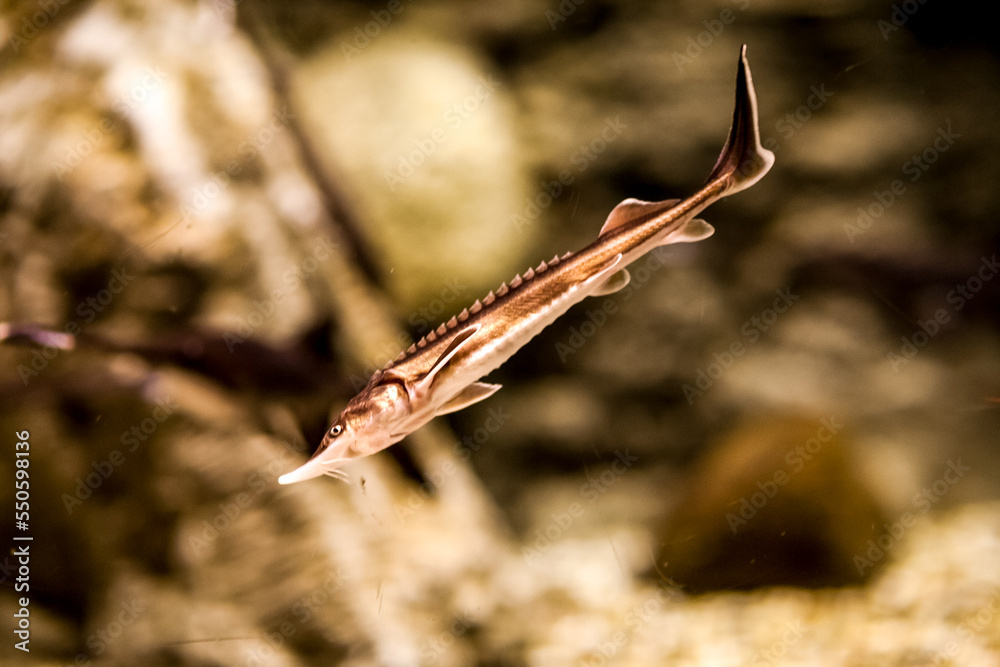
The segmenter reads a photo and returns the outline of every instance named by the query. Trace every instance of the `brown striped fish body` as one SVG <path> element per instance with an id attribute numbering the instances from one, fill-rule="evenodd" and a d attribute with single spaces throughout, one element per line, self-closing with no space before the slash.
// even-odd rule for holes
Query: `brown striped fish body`
<path id="1" fill-rule="evenodd" d="M 733 124 L 722 152 L 704 187 L 686 199 L 648 202 L 628 198 L 613 209 L 596 240 L 584 249 L 553 258 L 517 276 L 431 332 L 374 375 L 364 389 L 349 402 L 328 431 L 315 455 L 298 469 L 278 478 L 283 485 L 325 474 L 345 479 L 341 466 L 348 462 L 377 452 L 397 442 L 438 415 L 456 411 L 492 395 L 500 386 L 479 381 L 575 304 L 587 297 L 615 292 L 629 283 L 628 265 L 657 246 L 702 240 L 713 234 L 713 227 L 694 216 L 715 201 L 755 184 L 773 165 L 774 155 L 760 145 L 756 100 L 744 47 L 740 53 Z"/>

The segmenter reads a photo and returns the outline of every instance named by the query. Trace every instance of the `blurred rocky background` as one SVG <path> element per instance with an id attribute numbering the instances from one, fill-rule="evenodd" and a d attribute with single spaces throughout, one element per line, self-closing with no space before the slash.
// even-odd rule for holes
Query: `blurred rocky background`
<path id="1" fill-rule="evenodd" d="M 5 2 L 0 17 L 0 438 L 3 665 L 993 665 L 1000 661 L 999 347 L 997 242 L 1000 229 L 1000 62 L 992 22 L 973 3 L 757 0 L 646 3 L 621 0 L 347 2 L 36 0 Z M 777 165 L 757 186 L 706 211 L 717 232 L 704 242 L 661 249 L 634 264 L 628 289 L 577 306 L 490 377 L 505 388 L 487 401 L 435 422 L 382 454 L 349 466 L 350 484 L 321 479 L 282 488 L 275 481 L 314 450 L 328 420 L 373 372 L 419 336 L 526 267 L 593 241 L 607 213 L 623 198 L 662 199 L 690 194 L 708 174 L 729 127 L 737 53 L 746 42 L 760 101 L 762 133 Z M 28 528 L 15 524 L 16 441 L 30 442 Z M 30 653 L 14 648 L 29 597 Z M 13 551 L 31 545 L 26 575 Z"/>

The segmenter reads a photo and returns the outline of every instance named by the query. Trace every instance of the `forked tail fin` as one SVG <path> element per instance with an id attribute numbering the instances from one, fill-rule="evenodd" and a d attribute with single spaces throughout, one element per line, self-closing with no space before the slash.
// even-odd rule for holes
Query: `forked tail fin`
<path id="1" fill-rule="evenodd" d="M 725 186 L 721 196 L 727 196 L 748 188 L 762 178 L 774 163 L 774 154 L 761 146 L 758 118 L 757 102 L 744 44 L 741 48 L 736 86 L 735 105 L 731 130 L 727 141 L 707 182 L 725 179 Z"/>

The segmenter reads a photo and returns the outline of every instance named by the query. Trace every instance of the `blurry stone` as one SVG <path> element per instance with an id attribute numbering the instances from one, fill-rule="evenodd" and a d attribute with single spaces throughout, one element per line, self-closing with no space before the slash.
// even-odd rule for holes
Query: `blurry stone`
<path id="1" fill-rule="evenodd" d="M 869 541 L 884 534 L 882 512 L 851 461 L 842 423 L 837 417 L 813 418 L 773 415 L 741 425 L 727 433 L 690 479 L 685 498 L 665 526 L 658 562 L 660 571 L 693 592 L 789 585 L 813 588 L 862 584 L 874 568 L 858 568 L 854 559 L 869 551 Z"/>
<path id="2" fill-rule="evenodd" d="M 373 245 L 389 288 L 409 308 L 420 308 L 441 299 L 451 306 L 426 325 L 432 327 L 516 272 L 543 258 L 531 252 L 537 224 L 516 225 L 514 215 L 523 215 L 529 193 L 527 180 L 520 163 L 508 85 L 462 49 L 399 35 L 401 27 L 394 24 L 355 52 L 342 51 L 349 40 L 339 40 L 299 68 L 293 91 L 309 131 L 369 225 L 362 231 Z"/>

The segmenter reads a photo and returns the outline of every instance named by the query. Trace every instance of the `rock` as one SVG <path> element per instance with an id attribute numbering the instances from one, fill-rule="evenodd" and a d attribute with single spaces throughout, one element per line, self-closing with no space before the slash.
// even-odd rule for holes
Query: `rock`
<path id="1" fill-rule="evenodd" d="M 658 570 L 694 592 L 786 585 L 818 587 L 860 584 L 871 574 L 873 567 L 857 567 L 853 558 L 866 552 L 868 540 L 881 536 L 882 512 L 851 461 L 851 449 L 842 425 L 833 418 L 770 415 L 745 423 L 727 433 L 690 477 L 682 500 L 663 530 Z"/>
<path id="2" fill-rule="evenodd" d="M 517 225 L 513 219 L 524 210 L 530 194 L 518 153 L 509 84 L 466 51 L 413 37 L 392 26 L 354 57 L 346 58 L 338 41 L 303 64 L 295 77 L 296 100 L 308 127 L 366 221 L 365 236 L 374 246 L 385 280 L 405 308 L 417 309 L 410 326 L 433 328 L 463 307 L 544 256 L 532 256 L 537 225 Z M 418 311 L 448 297 L 456 302 L 423 322 Z"/>

